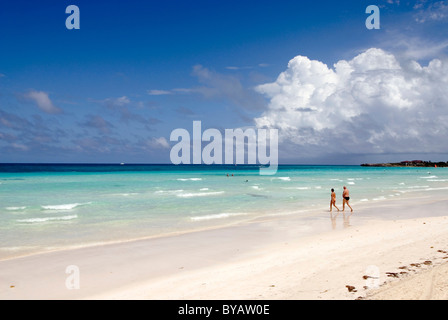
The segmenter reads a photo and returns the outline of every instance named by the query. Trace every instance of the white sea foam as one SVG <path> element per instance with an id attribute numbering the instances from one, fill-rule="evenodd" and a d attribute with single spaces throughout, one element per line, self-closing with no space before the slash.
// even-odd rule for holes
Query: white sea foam
<path id="1" fill-rule="evenodd" d="M 43 209 L 48 210 L 71 210 L 79 206 L 90 204 L 92 203 L 90 202 L 86 203 L 75 203 L 71 204 L 53 205 L 49 205 L 41 206 Z"/>
<path id="2" fill-rule="evenodd" d="M 185 191 L 181 189 L 179 190 L 161 190 L 155 191 L 155 194 L 169 194 L 169 195 L 173 194 L 177 194 Z"/>
<path id="3" fill-rule="evenodd" d="M 351 182 L 348 182 L 349 185 L 355 185 L 355 182 L 349 181 Z"/>
<path id="4" fill-rule="evenodd" d="M 361 199 L 360 202 L 366 202 L 370 200 L 367 199 Z"/>
<path id="5" fill-rule="evenodd" d="M 70 220 L 78 218 L 78 216 L 76 215 L 69 215 L 71 216 L 52 217 L 34 218 L 25 219 L 21 219 L 17 220 L 17 222 L 26 223 L 39 223 L 51 221 L 55 221 Z"/>
<path id="6" fill-rule="evenodd" d="M 277 177 L 272 179 L 277 179 L 285 181 L 291 181 L 290 177 Z"/>
<path id="7" fill-rule="evenodd" d="M 207 192 L 189 193 L 180 193 L 176 195 L 179 197 L 188 198 L 192 197 L 196 197 L 211 196 L 222 194 L 225 192 L 223 191 L 217 191 L 215 192 Z"/>
<path id="8" fill-rule="evenodd" d="M 436 187 L 422 186 L 420 187 L 416 186 L 414 187 L 410 187 L 408 188 L 412 190 L 397 190 L 398 192 L 405 193 L 413 192 L 428 191 L 446 190 L 448 190 L 448 187 Z"/>
<path id="9" fill-rule="evenodd" d="M 179 178 L 176 180 L 181 181 L 200 181 L 203 179 L 201 178 Z"/>
<path id="10" fill-rule="evenodd" d="M 406 188 L 411 189 L 418 189 L 425 188 L 429 188 L 429 186 L 410 186 Z"/>
<path id="11" fill-rule="evenodd" d="M 425 189 L 425 191 L 429 191 L 444 190 L 448 190 L 448 187 L 441 187 L 437 188 L 429 188 Z"/>
<path id="12" fill-rule="evenodd" d="M 436 176 L 428 176 L 426 177 L 421 177 L 419 178 L 426 179 L 430 179 L 439 178 Z"/>
<path id="13" fill-rule="evenodd" d="M 212 214 L 208 215 L 191 217 L 190 219 L 193 221 L 214 220 L 212 219 L 222 219 L 237 216 L 245 215 L 248 213 L 221 213 L 217 214 Z"/>
<path id="14" fill-rule="evenodd" d="M 25 210 L 26 208 L 26 206 L 21 206 L 19 207 L 6 207 L 5 209 L 10 211 Z"/>

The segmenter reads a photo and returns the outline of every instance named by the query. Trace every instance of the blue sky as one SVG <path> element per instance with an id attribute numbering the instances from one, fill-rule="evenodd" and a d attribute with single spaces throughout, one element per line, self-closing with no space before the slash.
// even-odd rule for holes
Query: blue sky
<path id="1" fill-rule="evenodd" d="M 0 162 L 100 162 L 169 163 L 170 132 L 178 127 L 191 131 L 193 120 L 201 120 L 204 128 L 242 128 L 266 125 L 280 129 L 279 163 L 341 163 L 354 164 L 376 160 L 393 161 L 415 157 L 427 160 L 448 160 L 446 144 L 436 138 L 446 133 L 443 124 L 435 123 L 430 113 L 443 120 L 448 114 L 446 93 L 433 89 L 432 80 L 444 87 L 446 79 L 443 75 L 427 73 L 446 68 L 448 1 L 286 1 L 282 0 L 228 1 L 25 1 L 19 0 L 0 3 Z M 350 80 L 337 75 L 342 87 L 328 95 L 328 100 L 317 102 L 305 98 L 303 88 L 313 87 L 314 92 L 326 89 L 319 84 L 329 81 L 324 71 L 318 78 L 304 78 L 294 73 L 310 61 L 316 61 L 332 70 L 337 62 L 345 61 L 354 66 L 368 52 L 364 61 L 378 63 L 368 74 L 382 73 L 384 62 L 392 56 L 403 69 L 398 75 L 395 67 L 376 82 L 370 82 L 367 94 L 378 89 L 383 98 L 365 102 L 362 96 L 353 98 L 359 91 L 351 91 L 360 80 L 353 75 L 365 72 L 354 67 Z M 365 27 L 366 7 L 371 4 L 380 7 L 381 30 L 369 30 Z M 65 27 L 66 7 L 73 4 L 80 8 L 80 30 L 69 30 Z M 408 65 L 413 61 L 425 68 L 435 59 L 442 62 L 440 66 L 410 76 Z M 383 101 L 394 100 L 393 93 L 404 101 L 417 101 L 396 110 Z M 350 106 L 349 118 L 333 110 L 333 100 L 343 106 Z M 338 125 L 333 125 L 313 115 L 333 113 Z M 409 87 L 416 83 L 422 88 L 411 100 Z M 278 82 L 280 74 L 291 74 L 292 83 Z M 397 120 L 399 112 L 410 116 L 405 121 Z M 429 114 L 422 111 L 422 106 L 430 105 Z M 390 73 L 398 77 L 392 83 Z M 371 48 L 383 50 L 374 53 Z M 411 125 L 415 130 L 406 132 Z M 308 58 L 293 60 L 297 56 Z"/>

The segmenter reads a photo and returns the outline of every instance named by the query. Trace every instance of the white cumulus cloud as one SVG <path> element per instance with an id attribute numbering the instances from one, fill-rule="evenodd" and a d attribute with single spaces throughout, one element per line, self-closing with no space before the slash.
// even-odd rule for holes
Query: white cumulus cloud
<path id="1" fill-rule="evenodd" d="M 257 91 L 265 95 L 269 100 L 268 108 L 255 122 L 258 127 L 278 128 L 280 142 L 296 146 L 297 152 L 311 152 L 324 154 L 339 153 L 399 153 L 404 152 L 423 153 L 427 152 L 440 153 L 448 153 L 448 147 L 444 139 L 448 133 L 448 60 L 433 59 L 426 67 L 412 60 L 400 61 L 392 54 L 380 49 L 371 48 L 349 60 L 341 60 L 331 68 L 322 62 L 299 55 L 290 61 L 286 70 L 280 74 L 275 82 L 258 86 Z"/>

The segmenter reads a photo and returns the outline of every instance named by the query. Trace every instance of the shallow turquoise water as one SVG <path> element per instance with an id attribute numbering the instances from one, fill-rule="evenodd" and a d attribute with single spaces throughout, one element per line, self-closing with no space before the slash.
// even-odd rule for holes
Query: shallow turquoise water
<path id="1" fill-rule="evenodd" d="M 341 205 L 342 186 L 348 186 L 352 205 L 367 203 L 431 192 L 446 192 L 448 188 L 448 168 L 372 168 L 356 166 L 280 166 L 276 176 L 260 176 L 258 166 L 188 166 L 154 165 L 4 165 L 0 167 L 0 258 L 51 249 L 138 238 L 225 224 L 266 215 L 294 214 L 308 216 L 312 212 L 318 215 L 328 210 L 330 189 L 334 188 L 338 197 L 338 205 Z"/>

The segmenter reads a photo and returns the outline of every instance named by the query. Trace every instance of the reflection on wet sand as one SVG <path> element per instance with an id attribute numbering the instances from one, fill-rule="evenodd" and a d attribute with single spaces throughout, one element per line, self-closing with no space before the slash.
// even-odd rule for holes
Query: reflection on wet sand
<path id="1" fill-rule="evenodd" d="M 343 227 L 345 228 L 350 227 L 350 217 L 352 216 L 353 212 L 348 213 L 342 212 L 343 220 Z M 332 229 L 335 230 L 337 225 L 337 218 L 341 211 L 335 213 L 331 212 L 330 213 L 330 217 L 331 221 Z"/>

